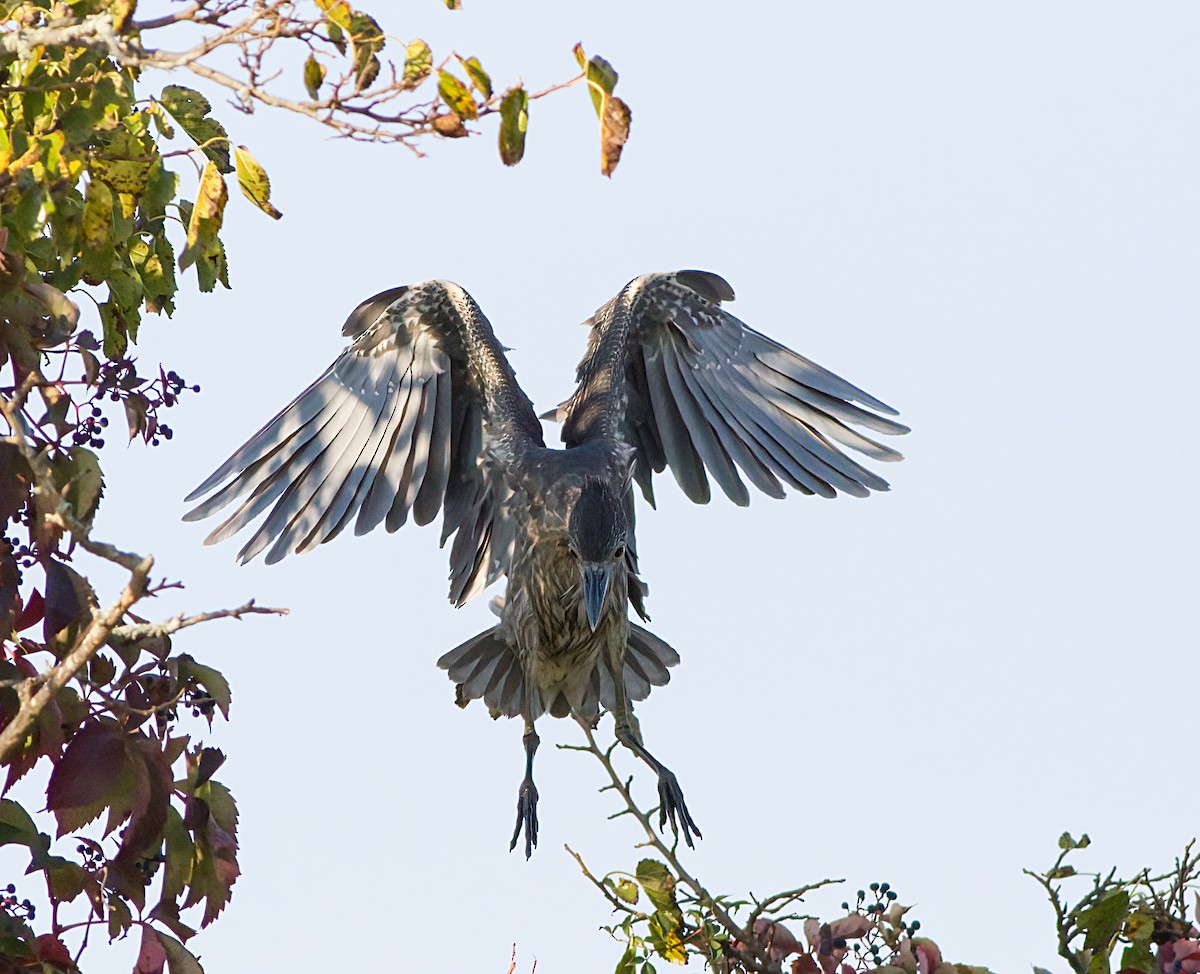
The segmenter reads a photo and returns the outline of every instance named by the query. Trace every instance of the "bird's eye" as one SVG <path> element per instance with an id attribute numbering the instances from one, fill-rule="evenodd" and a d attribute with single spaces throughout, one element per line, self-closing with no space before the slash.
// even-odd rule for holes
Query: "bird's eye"
<path id="1" fill-rule="evenodd" d="M 624 545 L 619 545 L 614 552 L 614 558 L 619 560 L 624 558 L 626 549 Z"/>

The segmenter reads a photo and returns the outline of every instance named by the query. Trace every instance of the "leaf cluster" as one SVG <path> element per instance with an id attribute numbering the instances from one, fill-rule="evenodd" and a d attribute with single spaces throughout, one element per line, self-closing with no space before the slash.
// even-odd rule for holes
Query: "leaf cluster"
<path id="1" fill-rule="evenodd" d="M 1172 965 L 1182 958 L 1194 960 L 1200 970 L 1200 931 L 1195 924 L 1200 924 L 1200 853 L 1194 851 L 1195 841 L 1189 843 L 1171 870 L 1155 875 L 1148 868 L 1127 879 L 1117 877 L 1115 868 L 1104 874 L 1081 874 L 1067 859 L 1092 843 L 1087 833 L 1076 839 L 1069 833 L 1063 833 L 1058 842 L 1060 851 L 1053 865 L 1043 872 L 1024 871 L 1044 888 L 1055 912 L 1060 954 L 1077 974 L 1111 974 L 1115 967 L 1124 974 L 1156 974 L 1160 971 L 1189 969 Z M 1074 902 L 1064 893 L 1065 884 L 1079 879 L 1091 879 L 1091 884 Z M 1196 897 L 1194 914 L 1188 897 Z"/>

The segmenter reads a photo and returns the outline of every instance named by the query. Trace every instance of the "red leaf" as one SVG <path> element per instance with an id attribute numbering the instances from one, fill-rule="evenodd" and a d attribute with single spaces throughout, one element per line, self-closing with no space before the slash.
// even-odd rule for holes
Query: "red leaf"
<path id="1" fill-rule="evenodd" d="M 200 754 L 194 787 L 198 787 L 207 782 L 218 769 L 222 766 L 226 759 L 225 755 L 219 749 L 205 747 Z"/>
<path id="2" fill-rule="evenodd" d="M 24 606 L 14 625 L 14 631 L 20 632 L 32 627 L 42 620 L 44 616 L 45 602 L 40 592 L 36 588 L 29 597 Z"/>
<path id="3" fill-rule="evenodd" d="M 66 750 L 53 771 L 47 790 L 47 811 L 89 805 L 105 797 L 120 774 L 127 759 L 122 732 L 114 725 L 93 721 L 84 725 L 67 746 Z"/>
<path id="4" fill-rule="evenodd" d="M 133 974 L 162 974 L 167 959 L 166 954 L 156 932 L 147 925 L 142 927 L 142 939 Z"/>
<path id="5" fill-rule="evenodd" d="M 142 763 L 146 771 L 145 777 L 139 774 L 139 793 L 135 802 L 131 822 L 125 831 L 116 861 L 127 862 L 138 859 L 152 846 L 159 842 L 166 822 L 173 781 L 170 769 L 156 741 L 139 734 L 131 750 L 133 759 Z"/>
<path id="6" fill-rule="evenodd" d="M 38 960 L 49 963 L 68 971 L 75 970 L 76 966 L 66 946 L 54 934 L 44 934 L 37 937 L 36 942 Z"/>

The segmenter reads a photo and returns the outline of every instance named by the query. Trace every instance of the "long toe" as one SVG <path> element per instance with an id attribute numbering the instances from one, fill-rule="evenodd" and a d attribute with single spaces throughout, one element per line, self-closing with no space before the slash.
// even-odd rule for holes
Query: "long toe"
<path id="1" fill-rule="evenodd" d="M 681 788 L 674 773 L 663 767 L 659 775 L 658 787 L 660 803 L 659 810 L 659 827 L 662 832 L 669 820 L 674 835 L 678 837 L 681 830 L 684 839 L 689 848 L 694 848 L 693 838 L 703 838 L 687 808 Z"/>
<path id="2" fill-rule="evenodd" d="M 514 850 L 523 831 L 525 836 L 525 851 L 527 860 L 531 859 L 532 851 L 537 846 L 538 827 L 537 810 L 538 792 L 532 781 L 527 779 L 522 783 L 519 793 L 516 823 L 510 844 L 510 852 Z"/>

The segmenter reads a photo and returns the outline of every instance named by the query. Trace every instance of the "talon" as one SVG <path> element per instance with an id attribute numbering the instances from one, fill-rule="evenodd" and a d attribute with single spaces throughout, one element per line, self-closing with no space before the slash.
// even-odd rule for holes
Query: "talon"
<path id="1" fill-rule="evenodd" d="M 659 775 L 658 789 L 660 802 L 659 823 L 660 833 L 664 830 L 669 819 L 674 836 L 679 836 L 681 826 L 683 837 L 688 847 L 694 849 L 692 834 L 697 838 L 702 838 L 702 834 L 696 825 L 686 805 L 682 791 L 675 774 L 663 767 Z"/>
<path id="2" fill-rule="evenodd" d="M 510 852 L 515 849 L 523 830 L 525 834 L 525 851 L 527 862 L 531 857 L 533 849 L 537 846 L 538 827 L 537 810 L 538 792 L 532 780 L 527 779 L 520 785 L 516 823 L 510 844 Z"/>

